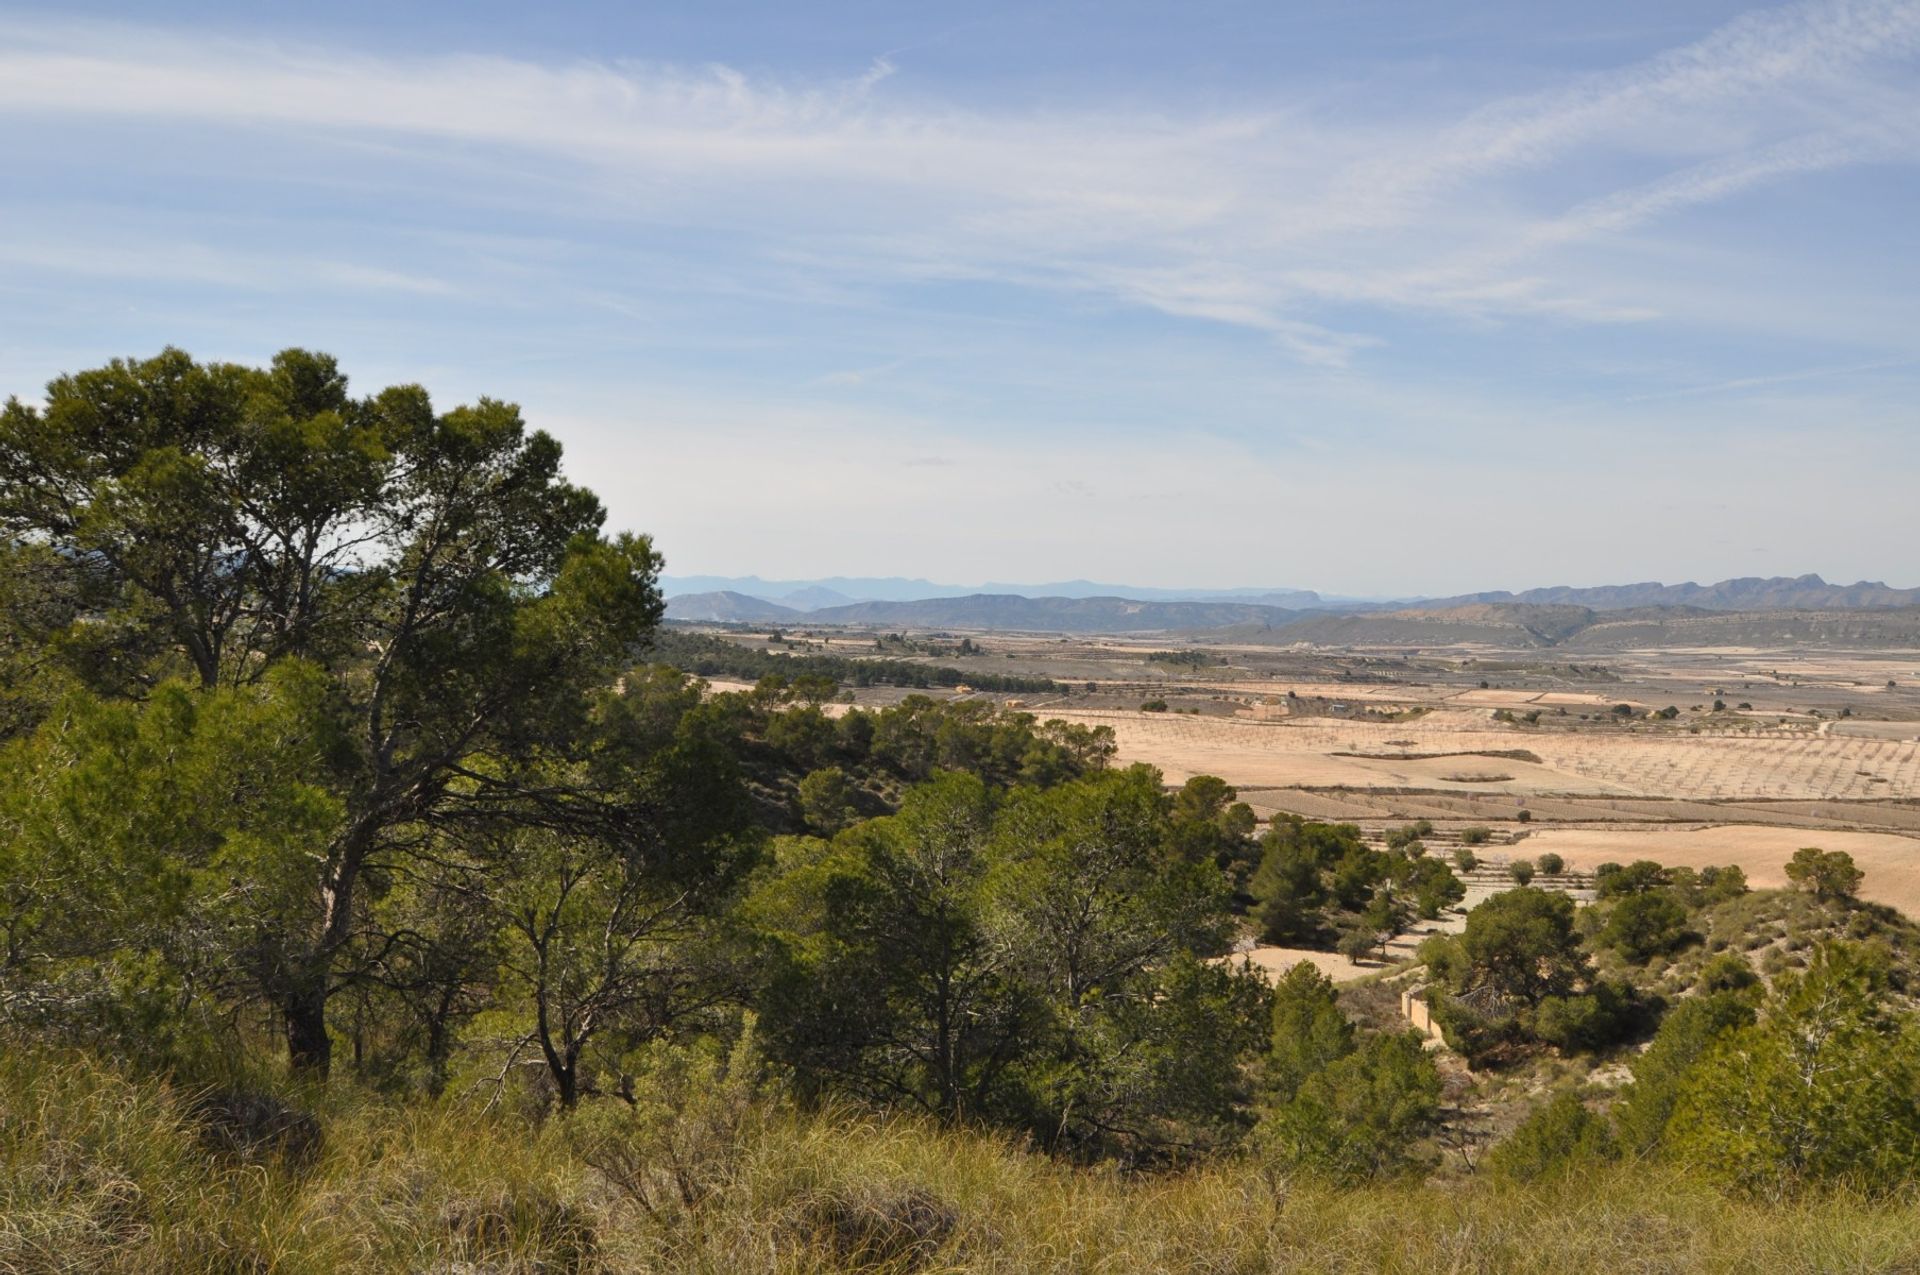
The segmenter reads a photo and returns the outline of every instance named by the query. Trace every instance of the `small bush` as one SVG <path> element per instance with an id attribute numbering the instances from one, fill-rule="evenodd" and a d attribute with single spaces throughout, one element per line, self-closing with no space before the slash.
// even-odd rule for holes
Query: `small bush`
<path id="1" fill-rule="evenodd" d="M 1530 1114 L 1511 1135 L 1488 1154 L 1487 1165 L 1497 1177 L 1513 1182 L 1529 1182 L 1559 1176 L 1577 1168 L 1614 1158 L 1618 1146 L 1605 1119 L 1591 1112 L 1575 1092 L 1562 1092 Z"/>
<path id="2" fill-rule="evenodd" d="M 1564 859 L 1556 853 L 1548 852 L 1538 856 L 1535 862 L 1540 873 L 1544 875 L 1559 875 L 1564 871 L 1565 865 Z"/>
<path id="3" fill-rule="evenodd" d="M 1521 886 L 1527 886 L 1534 877 L 1534 865 L 1529 861 L 1522 859 L 1512 863 L 1509 868 L 1509 875 L 1515 883 Z"/>
<path id="4" fill-rule="evenodd" d="M 1704 962 L 1696 981 L 1696 987 L 1703 993 L 1740 990 L 1758 983 L 1758 976 L 1745 956 L 1735 951 L 1723 951 Z"/>
<path id="5" fill-rule="evenodd" d="M 1492 834 L 1489 828 L 1482 826 L 1471 826 L 1460 830 L 1460 843 L 1466 846 L 1477 846 L 1487 844 L 1491 839 Z"/>

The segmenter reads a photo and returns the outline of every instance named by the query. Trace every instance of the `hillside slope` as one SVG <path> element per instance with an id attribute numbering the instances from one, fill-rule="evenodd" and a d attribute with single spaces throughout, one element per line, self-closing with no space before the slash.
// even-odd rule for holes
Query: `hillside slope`
<path id="1" fill-rule="evenodd" d="M 705 593 L 678 595 L 667 600 L 665 614 L 667 619 L 697 622 L 791 622 L 802 618 L 805 613 L 787 606 L 732 591 L 717 591 Z"/>

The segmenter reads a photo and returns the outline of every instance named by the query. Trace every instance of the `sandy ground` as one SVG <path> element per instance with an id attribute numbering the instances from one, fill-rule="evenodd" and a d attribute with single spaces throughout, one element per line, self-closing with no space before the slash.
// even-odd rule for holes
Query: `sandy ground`
<path id="1" fill-rule="evenodd" d="M 1909 915 L 1920 915 L 1920 840 L 1892 834 L 1732 825 L 1706 827 L 1637 830 L 1547 829 L 1531 834 L 1515 852 L 1533 856 L 1550 851 L 1560 854 L 1570 865 L 1589 871 L 1600 863 L 1651 859 L 1669 866 L 1699 867 L 1738 864 L 1757 888 L 1786 886 L 1784 867 L 1796 849 L 1810 845 L 1849 853 L 1865 874 L 1861 897 L 1898 908 Z"/>
<path id="2" fill-rule="evenodd" d="M 1261 970 L 1272 980 L 1276 980 L 1299 963 L 1310 963 L 1336 983 L 1350 982 L 1380 971 L 1384 966 L 1378 963 L 1358 964 L 1337 953 L 1305 949 L 1262 945 L 1244 953 L 1238 953 L 1227 959 L 1236 965 Z"/>

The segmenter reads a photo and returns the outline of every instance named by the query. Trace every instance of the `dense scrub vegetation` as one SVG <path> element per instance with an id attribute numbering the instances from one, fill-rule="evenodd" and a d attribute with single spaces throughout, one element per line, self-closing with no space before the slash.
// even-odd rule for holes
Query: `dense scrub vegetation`
<path id="1" fill-rule="evenodd" d="M 1633 864 L 1601 873 L 1594 907 L 1530 887 L 1501 893 L 1423 953 L 1427 992 L 1453 1046 L 1496 1079 L 1544 1060 L 1630 1060 L 1624 1091 L 1556 1095 L 1520 1126 L 1471 1190 L 1422 1189 L 1424 1175 L 1467 1171 L 1461 1084 L 1397 1018 L 1368 1018 L 1307 965 L 1273 984 L 1220 958 L 1249 931 L 1362 949 L 1461 898 L 1461 884 L 1409 828 L 1376 851 L 1351 827 L 1280 818 L 1265 835 L 1229 785 L 1203 775 L 1172 791 L 1150 767 L 1115 768 L 1112 733 L 921 695 L 876 712 L 834 704 L 835 680 L 811 670 L 716 695 L 656 646 L 659 559 L 645 538 L 603 536 L 598 503 L 560 476 L 558 447 L 498 402 L 438 413 L 417 388 L 354 399 L 330 359 L 290 350 L 265 369 L 195 364 L 177 351 L 56 381 L 43 409 L 9 401 L 0 434 L 0 1270 L 712 1269 L 1523 1269 L 1546 1243 L 1586 1245 L 1563 1266 L 1661 1265 L 1680 1235 L 1701 1266 L 1911 1259 L 1913 1225 L 1901 1202 L 1920 1167 L 1920 1051 L 1904 920 L 1857 903 L 1851 861 L 1810 849 L 1794 861 L 1795 894 L 1751 893 L 1742 877 Z"/>
<path id="2" fill-rule="evenodd" d="M 1419 835 L 1395 835 L 1384 852 L 1369 847 L 1356 824 L 1321 824 L 1281 814 L 1260 841 L 1258 866 L 1249 883 L 1261 935 L 1269 942 L 1333 948 L 1358 956 L 1372 952 L 1404 929 L 1413 916 L 1432 918 L 1464 897 L 1464 887 L 1445 862 L 1429 857 Z"/>
<path id="3" fill-rule="evenodd" d="M 724 676 L 754 681 L 769 675 L 788 679 L 821 678 L 850 687 L 891 686 L 923 689 L 968 686 L 980 691 L 1055 694 L 1064 689 L 1052 679 L 960 669 L 882 655 L 853 657 L 817 653 L 776 652 L 744 646 L 719 637 L 664 626 L 652 636 L 655 658 L 701 677 Z M 966 653 L 971 653 L 971 640 L 966 641 Z"/>

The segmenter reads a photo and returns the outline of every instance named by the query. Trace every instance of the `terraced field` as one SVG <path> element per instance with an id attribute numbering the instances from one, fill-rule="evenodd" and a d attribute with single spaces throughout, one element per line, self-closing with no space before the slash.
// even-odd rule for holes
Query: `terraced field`
<path id="1" fill-rule="evenodd" d="M 1802 726 L 1758 726 L 1749 730 L 1703 727 L 1697 733 L 1648 725 L 1627 729 L 1569 731 L 1499 727 L 1483 711 L 1442 709 L 1410 722 L 1343 721 L 1324 719 L 1266 721 L 1116 711 L 1047 709 L 1047 714 L 1114 728 L 1122 759 L 1152 762 L 1176 782 L 1197 773 L 1217 774 L 1244 786 L 1468 791 L 1528 796 L 1673 797 L 1715 801 L 1758 799 L 1809 801 L 1880 799 L 1920 794 L 1920 739 L 1867 737 Z M 1538 763 L 1487 755 L 1518 749 L 1537 755 Z"/>

